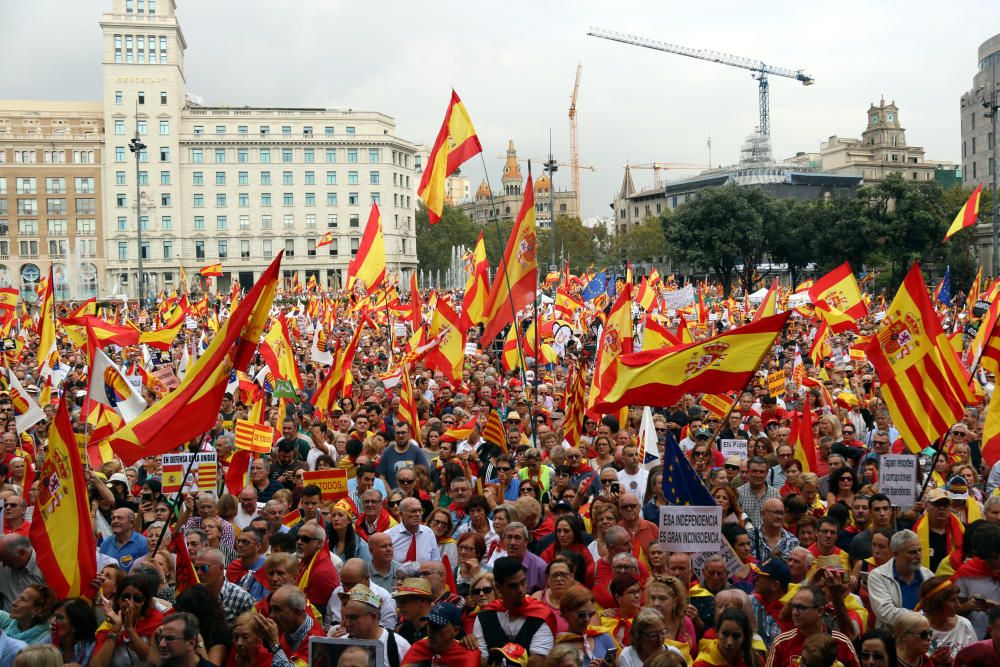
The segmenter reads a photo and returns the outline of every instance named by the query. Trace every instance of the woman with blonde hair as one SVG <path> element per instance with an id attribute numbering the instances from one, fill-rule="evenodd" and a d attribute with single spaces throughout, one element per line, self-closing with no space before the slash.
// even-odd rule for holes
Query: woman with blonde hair
<path id="1" fill-rule="evenodd" d="M 842 426 L 839 420 L 833 414 L 824 414 L 820 416 L 818 421 L 820 434 L 821 437 L 826 436 L 832 437 L 835 443 L 842 442 Z"/>
<path id="2" fill-rule="evenodd" d="M 52 645 L 40 644 L 29 646 L 19 652 L 13 661 L 13 667 L 63 667 L 64 663 L 63 658 L 59 650 Z"/>
<path id="3" fill-rule="evenodd" d="M 557 635 L 555 639 L 555 646 L 569 645 L 583 650 L 584 657 L 583 666 L 588 667 L 592 661 L 601 661 L 609 651 L 617 648 L 614 639 L 600 628 L 591 625 L 591 621 L 596 613 L 593 594 L 590 590 L 579 584 L 573 584 L 563 595 L 560 601 L 560 614 L 565 619 L 567 630 Z"/>
<path id="4" fill-rule="evenodd" d="M 646 591 L 649 600 L 648 605 L 661 613 L 664 621 L 665 634 L 664 638 L 667 645 L 675 647 L 689 660 L 697 651 L 697 635 L 692 621 L 686 614 L 688 606 L 688 591 L 681 581 L 672 575 L 667 577 L 649 581 Z"/>
<path id="5" fill-rule="evenodd" d="M 820 487 L 819 478 L 815 473 L 809 472 L 803 472 L 800 476 L 800 481 L 801 497 L 805 501 L 807 508 L 807 512 L 818 518 L 824 516 L 826 512 L 826 504 L 819 496 Z"/>
<path id="6" fill-rule="evenodd" d="M 951 663 L 951 648 L 947 646 L 940 646 L 930 655 L 933 635 L 929 619 L 921 613 L 910 611 L 902 611 L 894 624 L 894 631 L 896 643 L 897 657 L 901 667 L 933 667 L 937 665 L 947 665 Z"/>
<path id="7" fill-rule="evenodd" d="M 591 515 L 592 532 L 594 539 L 587 547 L 591 554 L 595 563 L 606 554 L 603 537 L 605 532 L 613 526 L 617 525 L 621 518 L 618 509 L 614 506 L 610 504 L 602 504 L 592 510 Z"/>

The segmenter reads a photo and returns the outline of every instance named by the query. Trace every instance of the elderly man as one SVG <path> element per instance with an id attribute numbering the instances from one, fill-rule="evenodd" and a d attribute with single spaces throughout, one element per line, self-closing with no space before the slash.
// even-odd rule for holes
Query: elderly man
<path id="1" fill-rule="evenodd" d="M 379 640 L 385 648 L 385 667 L 399 665 L 402 658 L 410 648 L 410 643 L 397 633 L 380 625 L 380 609 L 381 598 L 363 584 L 354 586 L 344 607 L 342 628 L 347 631 L 348 638 L 363 640 Z"/>
<path id="2" fill-rule="evenodd" d="M 394 589 L 397 571 L 401 564 L 394 559 L 392 538 L 383 531 L 370 536 L 368 543 L 371 556 L 370 575 L 372 582 L 389 591 Z"/>
<path id="3" fill-rule="evenodd" d="M 154 637 L 162 664 L 172 667 L 207 667 L 213 664 L 199 655 L 196 650 L 200 641 L 199 635 L 200 631 L 198 620 L 193 614 L 181 612 L 166 617 L 160 627 L 155 630 Z"/>
<path id="4" fill-rule="evenodd" d="M 605 531 L 604 540 L 606 551 L 605 556 L 596 561 L 595 565 L 593 593 L 598 604 L 605 608 L 612 608 L 616 606 L 614 598 L 611 596 L 609 586 L 615 574 L 613 566 L 615 556 L 619 554 L 632 555 L 631 538 L 627 530 L 619 526 L 612 526 Z M 649 571 L 643 564 L 639 562 L 639 579 L 644 587 L 649 578 Z"/>
<path id="5" fill-rule="evenodd" d="M 389 590 L 371 582 L 369 565 L 363 559 L 353 558 L 345 562 L 340 571 L 341 584 L 333 592 L 326 608 L 326 621 L 327 625 L 341 624 L 341 609 L 343 600 L 349 597 L 349 593 L 356 585 L 361 584 L 367 587 L 380 597 L 381 601 L 380 612 L 380 622 L 383 627 L 395 628 L 397 624 L 396 602 Z"/>
<path id="6" fill-rule="evenodd" d="M 300 558 L 299 584 L 304 590 L 310 602 L 318 608 L 325 610 L 333 591 L 340 583 L 340 578 L 331 558 L 331 553 L 325 546 L 326 530 L 314 521 L 308 521 L 300 526 L 296 540 L 296 555 Z"/>
<path id="7" fill-rule="evenodd" d="M 206 533 L 200 529 L 193 529 L 186 532 L 184 536 L 185 544 L 187 548 L 189 555 L 192 560 L 205 549 L 209 548 L 209 539 Z"/>
<path id="8" fill-rule="evenodd" d="M 933 576 L 933 572 L 921 565 L 922 557 L 922 549 L 919 537 L 914 531 L 903 530 L 894 534 L 890 541 L 890 546 L 893 556 L 891 560 L 871 571 L 868 578 L 869 597 L 876 620 L 876 627 L 881 627 L 893 631 L 894 625 L 901 612 L 907 610 L 912 610 L 920 600 L 919 591 L 922 583 Z"/>
<path id="9" fill-rule="evenodd" d="M 793 549 L 787 554 L 786 559 L 791 575 L 790 584 L 803 585 L 807 583 L 809 573 L 812 568 L 815 558 L 811 552 L 806 548 L 800 546 Z"/>
<path id="10" fill-rule="evenodd" d="M 348 496 L 358 509 L 361 509 L 363 502 L 363 494 L 370 489 L 375 489 L 379 491 L 382 498 L 386 497 L 388 492 L 383 481 L 376 476 L 376 468 L 369 463 L 362 464 L 360 461 L 355 471 L 355 478 L 348 480 Z"/>
<path id="11" fill-rule="evenodd" d="M 793 628 L 778 635 L 771 645 L 766 666 L 771 667 L 798 667 L 803 645 L 807 638 L 819 634 L 829 634 L 837 645 L 837 658 L 844 667 L 860 667 L 858 656 L 850 639 L 845 635 L 835 630 L 827 630 L 824 621 L 824 610 L 827 603 L 826 595 L 819 587 L 805 586 L 798 589 L 787 605 L 790 609 Z"/>
<path id="12" fill-rule="evenodd" d="M 0 595 L 3 611 L 10 611 L 16 599 L 27 586 L 32 584 L 45 585 L 46 582 L 37 564 L 36 554 L 28 538 L 17 534 L 3 536 L 0 540 L 0 562 L 4 567 L 0 567 Z"/>
<path id="13" fill-rule="evenodd" d="M 526 526 L 519 522 L 512 522 L 505 529 L 502 543 L 508 557 L 514 558 L 523 564 L 526 574 L 528 593 L 533 593 L 544 588 L 546 584 L 546 572 L 547 564 L 539 557 L 528 550 L 528 544 L 530 540 L 530 535 Z"/>
<path id="14" fill-rule="evenodd" d="M 258 502 L 268 503 L 276 492 L 284 488 L 280 482 L 271 479 L 268 474 L 268 467 L 266 462 L 261 458 L 255 458 L 251 464 L 250 475 L 251 486 L 255 489 L 258 495 Z"/>
<path id="15" fill-rule="evenodd" d="M 423 508 L 418 498 L 404 498 L 400 505 L 400 510 L 402 522 L 384 531 L 392 540 L 395 560 L 401 563 L 419 561 L 437 561 L 441 558 L 437 543 L 437 538 L 428 526 L 422 524 Z"/>
<path id="16" fill-rule="evenodd" d="M 272 664 L 276 667 L 286 666 L 308 662 L 309 656 L 309 637 L 324 637 L 323 629 L 306 610 L 308 605 L 305 594 L 294 585 L 282 585 L 270 598 L 270 615 L 255 614 L 254 619 L 257 625 L 257 634 L 261 637 L 262 643 L 273 656 Z"/>
<path id="17" fill-rule="evenodd" d="M 8 534 L 15 533 L 28 536 L 30 529 L 30 522 L 25 520 L 25 517 L 27 504 L 23 497 L 11 494 L 5 501 L 3 515 L 4 520 L 3 529 L 3 534 Z"/>
<path id="18" fill-rule="evenodd" d="M 355 532 L 368 542 L 373 534 L 383 532 L 397 523 L 389 513 L 384 504 L 382 492 L 375 488 L 371 488 L 362 493 L 360 499 L 361 505 L 359 506 L 362 511 L 355 525 Z"/>
<path id="19" fill-rule="evenodd" d="M 221 528 L 220 544 L 232 549 L 235 545 L 235 532 L 231 523 L 219 517 L 218 504 L 218 497 L 211 490 L 199 493 L 195 502 L 196 515 L 188 519 L 184 526 L 184 531 L 194 528 L 200 528 L 202 520 L 208 518 L 214 518 L 219 521 Z"/>
<path id="20" fill-rule="evenodd" d="M 146 538 L 134 530 L 136 514 L 129 508 L 119 508 L 113 511 L 111 523 L 112 534 L 101 543 L 100 552 L 117 560 L 123 570 L 127 573 L 133 565 L 135 560 L 147 553 L 148 547 Z"/>
<path id="21" fill-rule="evenodd" d="M 202 583 L 212 595 L 218 598 L 223 608 L 226 621 L 230 626 L 240 614 L 253 608 L 254 598 L 245 590 L 239 586 L 226 580 L 226 567 L 225 558 L 220 550 L 209 548 L 202 551 L 193 561 L 194 567 Z"/>
<path id="22" fill-rule="evenodd" d="M 777 447 L 775 451 L 779 462 L 769 470 L 767 477 L 767 485 L 776 489 L 781 489 L 786 482 L 786 472 L 794 461 L 794 450 L 792 446 L 788 444 L 782 444 Z"/>
<path id="23" fill-rule="evenodd" d="M 799 545 L 798 538 L 784 528 L 785 508 L 781 498 L 771 498 L 764 501 L 762 505 L 762 516 L 763 524 L 760 530 L 751 526 L 748 531 L 751 542 L 751 548 L 758 562 L 762 563 L 768 560 L 773 556 L 784 559 L 790 551 Z"/>
<path id="24" fill-rule="evenodd" d="M 253 486 L 249 486 L 240 491 L 238 498 L 238 507 L 237 514 L 233 522 L 236 527 L 241 530 L 245 528 L 249 525 L 251 519 L 259 513 L 257 490 Z"/>
<path id="25" fill-rule="evenodd" d="M 651 543 L 659 538 L 659 526 L 642 518 L 641 511 L 641 504 L 638 496 L 631 492 L 625 492 L 619 498 L 618 504 L 622 519 L 618 524 L 628 531 L 632 539 L 632 544 L 639 549 L 633 549 L 635 554 L 645 553 Z"/>

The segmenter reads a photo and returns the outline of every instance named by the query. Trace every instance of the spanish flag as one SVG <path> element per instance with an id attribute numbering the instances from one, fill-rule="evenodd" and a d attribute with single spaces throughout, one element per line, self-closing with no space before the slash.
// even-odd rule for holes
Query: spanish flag
<path id="1" fill-rule="evenodd" d="M 893 421 L 908 449 L 915 454 L 935 441 L 964 415 L 964 406 L 976 402 L 963 367 L 945 335 L 929 298 L 918 263 L 914 263 L 893 300 L 873 339 L 864 350 L 882 383 L 882 392 Z"/>
<path id="2" fill-rule="evenodd" d="M 299 368 L 289 336 L 287 321 L 283 316 L 273 321 L 259 348 L 261 356 L 271 371 L 278 380 L 289 380 L 296 391 L 302 389 L 302 381 Z"/>
<path id="3" fill-rule="evenodd" d="M 791 423 L 791 441 L 793 445 L 795 459 L 799 461 L 804 472 L 815 472 L 818 468 L 816 444 L 813 435 L 812 425 L 813 421 L 811 401 L 811 396 L 807 395 L 803 402 L 803 411 L 792 414 Z"/>
<path id="4" fill-rule="evenodd" d="M 456 92 L 452 90 L 451 98 L 441 127 L 432 150 L 428 157 L 417 192 L 427 207 L 429 225 L 439 221 L 443 213 L 447 177 L 454 173 L 462 164 L 475 155 L 481 153 L 482 148 L 465 106 L 459 98 Z"/>
<path id="5" fill-rule="evenodd" d="M 14 287 L 4 287 L 0 289 L 0 310 L 5 314 L 13 313 L 16 309 L 17 302 L 19 297 L 19 290 Z M 480 234 L 480 240 L 482 237 L 482 231 Z"/>
<path id="6" fill-rule="evenodd" d="M 92 526 L 86 480 L 75 436 L 67 410 L 65 394 L 60 402 L 49 432 L 48 451 L 39 474 L 41 482 L 35 504 L 29 535 L 37 556 L 37 565 L 58 599 L 81 596 L 90 597 L 95 593 L 90 583 L 97 573 L 96 556 L 97 547 Z"/>
<path id="7" fill-rule="evenodd" d="M 331 245 L 334 241 L 332 232 L 326 231 L 319 240 L 316 245 L 316 250 L 325 246 Z"/>
<path id="8" fill-rule="evenodd" d="M 675 404 L 684 393 L 716 393 L 740 390 L 748 384 L 790 316 L 786 312 L 721 334 L 701 342 L 674 349 L 632 353 L 613 358 L 610 366 L 601 378 L 594 410 L 610 413 L 624 406 L 633 405 L 647 405 L 651 407 L 665 407 Z"/>
<path id="9" fill-rule="evenodd" d="M 459 442 L 467 440 L 475 428 L 477 423 L 477 417 L 473 416 L 469 421 L 463 424 L 447 429 L 440 439 L 446 442 Z"/>
<path id="10" fill-rule="evenodd" d="M 199 271 L 200 275 L 204 277 L 221 277 L 223 273 L 222 270 L 222 263 L 218 263 L 202 267 Z"/>
<path id="11" fill-rule="evenodd" d="M 644 320 L 642 343 L 642 351 L 660 349 L 666 347 L 672 347 L 681 345 L 681 342 L 665 327 L 653 318 L 651 314 L 647 313 Z"/>
<path id="12" fill-rule="evenodd" d="M 280 252 L 239 306 L 223 324 L 205 351 L 188 370 L 180 384 L 165 397 L 145 411 L 140 417 L 112 435 L 109 440 L 113 450 L 129 465 L 141 458 L 168 452 L 210 430 L 217 420 L 218 413 L 233 367 L 244 371 L 258 343 L 261 331 L 258 325 L 270 310 L 278 280 L 282 254 Z"/>
<path id="13" fill-rule="evenodd" d="M 363 321 L 360 321 L 354 330 L 354 334 L 346 346 L 341 347 L 338 339 L 334 355 L 334 362 L 329 372 L 319 385 L 311 398 L 311 402 L 314 407 L 325 412 L 330 411 L 339 394 L 347 395 L 345 389 L 363 328 Z"/>
<path id="14" fill-rule="evenodd" d="M 38 347 L 39 373 L 40 380 L 52 374 L 53 366 L 51 362 L 52 355 L 57 353 L 54 311 L 54 298 L 52 288 L 53 283 L 52 276 L 52 269 L 51 265 L 48 280 L 44 282 L 44 288 L 40 295 L 39 326 L 40 338 Z"/>
<path id="15" fill-rule="evenodd" d="M 386 272 L 386 257 L 381 215 L 378 207 L 373 201 L 369 218 L 356 255 L 349 264 L 346 288 L 349 293 L 360 299 L 369 295 L 381 287 Z"/>
<path id="16" fill-rule="evenodd" d="M 534 194 L 532 178 L 530 172 L 525 186 L 525 193 L 521 208 L 513 229 L 508 239 L 499 269 L 496 274 L 484 308 L 483 320 L 485 327 L 479 342 L 484 346 L 492 341 L 506 325 L 514 321 L 514 313 L 532 303 L 535 298 L 538 273 Z"/>
<path id="17" fill-rule="evenodd" d="M 982 185 L 980 183 L 974 190 L 968 199 L 959 211 L 946 233 L 944 240 L 948 240 L 953 235 L 963 229 L 973 226 L 977 222 L 978 218 Z"/>
<path id="18" fill-rule="evenodd" d="M 765 317 L 769 317 L 777 314 L 778 281 L 777 277 L 775 277 L 770 288 L 769 288 L 760 305 L 757 309 L 753 317 L 753 321 L 757 321 Z"/>
<path id="19" fill-rule="evenodd" d="M 471 272 L 467 280 L 463 298 L 462 311 L 463 325 L 466 329 L 482 323 L 486 300 L 490 291 L 489 278 L 489 268 L 482 231 L 481 230 L 471 258 Z"/>
<path id="20" fill-rule="evenodd" d="M 634 329 L 632 321 L 632 283 L 626 282 L 618 296 L 604 325 L 595 358 L 594 376 L 587 402 L 588 411 L 592 413 L 601 393 L 604 378 L 620 356 L 632 353 L 634 348 Z"/>
<path id="21" fill-rule="evenodd" d="M 427 334 L 429 338 L 441 337 L 440 344 L 429 352 L 425 360 L 425 365 L 429 368 L 441 371 L 449 382 L 458 383 L 462 382 L 462 375 L 465 357 L 465 331 L 461 325 L 461 318 L 444 300 L 438 300 Z"/>
<path id="22" fill-rule="evenodd" d="M 857 329 L 855 321 L 867 315 L 867 306 L 862 298 L 860 288 L 848 262 L 844 263 L 816 281 L 809 289 L 809 296 L 817 311 L 829 324 L 834 333 Z"/>

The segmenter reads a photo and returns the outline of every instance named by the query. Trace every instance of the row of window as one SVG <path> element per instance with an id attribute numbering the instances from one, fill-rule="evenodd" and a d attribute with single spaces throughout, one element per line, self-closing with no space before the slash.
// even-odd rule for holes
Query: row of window
<path id="1" fill-rule="evenodd" d="M 125 119 L 117 118 L 113 120 L 113 131 L 115 135 L 124 136 L 126 133 Z M 148 120 L 139 118 L 135 122 L 135 128 L 140 136 L 144 136 L 148 135 Z M 169 120 L 159 120 L 159 136 L 169 136 L 170 132 L 170 124 Z M 121 104 L 120 99 L 121 91 L 116 91 L 116 104 Z M 161 99 L 165 104 L 166 98 L 166 94 L 164 91 L 161 95 Z M 139 92 L 139 99 L 144 100 L 143 94 Z"/>
<path id="2" fill-rule="evenodd" d="M 43 150 L 42 152 L 43 163 L 58 164 L 65 164 L 67 159 L 71 155 L 72 164 L 95 164 L 96 154 L 95 150 Z M 12 151 L 12 162 L 16 164 L 38 164 L 38 151 L 30 149 Z M 0 164 L 5 164 L 8 160 L 6 150 L 0 147 Z"/>
<path id="3" fill-rule="evenodd" d="M 113 38 L 114 52 L 114 63 L 146 64 L 148 59 L 148 64 L 167 64 L 167 37 L 151 35 L 129 35 L 115 34 Z"/>
<path id="4" fill-rule="evenodd" d="M 293 136 L 292 126 L 288 125 L 281 125 L 280 130 L 281 136 L 289 137 Z M 259 136 L 271 136 L 272 134 L 269 125 L 262 125 L 258 126 Z M 316 136 L 312 126 L 307 125 L 302 127 L 301 135 L 308 137 Z M 227 134 L 227 126 L 223 125 L 216 125 L 214 129 L 215 135 L 224 136 Z M 237 128 L 237 135 L 249 136 L 249 125 L 239 125 Z M 329 137 L 335 136 L 335 130 L 334 126 L 325 126 L 323 135 Z M 345 126 L 345 132 L 346 136 L 357 136 L 356 127 L 352 126 Z M 205 127 L 202 125 L 194 125 L 193 132 L 196 135 L 205 135 Z"/>
<path id="5" fill-rule="evenodd" d="M 74 253 L 77 257 L 90 258 L 97 258 L 97 239 L 76 239 Z M 44 246 L 37 240 L 31 239 L 19 240 L 14 247 L 18 248 L 20 258 L 36 258 L 39 254 L 39 248 Z M 49 239 L 48 244 L 48 256 L 65 256 L 69 254 L 69 241 L 65 239 Z M 11 241 L 5 240 L 0 240 L 0 257 L 7 258 L 10 252 Z"/>
<path id="6" fill-rule="evenodd" d="M 338 155 L 343 155 L 347 163 L 358 163 L 362 150 L 355 148 L 327 148 L 323 149 L 305 148 L 274 148 L 273 153 L 283 163 L 301 162 L 308 163 L 316 163 L 318 153 L 324 156 L 327 163 L 338 163 Z M 231 158 L 227 153 L 235 150 L 237 163 L 251 163 L 251 151 L 255 152 L 257 159 L 252 162 L 265 164 L 272 162 L 272 148 L 251 149 L 247 148 L 238 148 L 234 149 L 193 147 L 190 151 L 190 161 L 196 164 L 206 162 L 206 156 L 213 156 L 216 164 L 224 164 Z M 368 163 L 373 164 L 381 163 L 381 149 L 368 149 Z M 295 152 L 301 150 L 302 160 L 295 160 Z M 124 134 L 124 120 L 122 124 L 121 133 Z M 116 119 L 116 134 L 118 121 Z"/>
<path id="7" fill-rule="evenodd" d="M 128 216 L 118 216 L 116 223 L 116 232 L 128 232 L 132 229 L 131 224 L 132 218 Z M 215 219 L 214 229 L 218 231 L 227 231 L 229 227 L 229 217 L 225 215 L 217 215 Z M 240 231 L 252 231 L 250 215 L 239 215 L 236 228 Z M 265 231 L 274 229 L 273 218 L 270 214 L 260 215 L 259 224 L 259 229 Z M 326 215 L 326 229 L 339 229 L 339 216 L 335 212 Z M 193 231 L 207 231 L 205 216 L 193 216 Z M 160 231 L 173 231 L 172 217 L 168 215 L 161 215 L 160 220 Z M 291 214 L 285 214 L 282 219 L 282 229 L 296 229 L 295 216 Z M 350 229 L 360 229 L 360 214 L 349 214 L 346 226 Z M 305 219 L 305 229 L 317 228 L 317 218 L 315 214 L 306 214 Z M 149 215 L 142 215 L 139 219 L 143 231 L 152 231 Z M 405 229 L 409 229 L 412 221 L 410 215 L 405 218 Z M 398 214 L 395 218 L 396 229 L 399 229 L 400 222 Z M 79 231 L 80 227 L 78 220 L 78 234 L 83 233 Z"/>
<path id="8" fill-rule="evenodd" d="M 156 0 L 125 0 L 125 10 L 127 14 L 132 14 L 134 10 L 137 14 L 141 15 L 145 12 L 149 15 L 154 15 L 156 12 Z"/>
<path id="9" fill-rule="evenodd" d="M 38 177 L 16 177 L 15 182 L 15 191 L 17 195 L 38 193 Z M 44 181 L 46 194 L 66 194 L 66 179 L 62 177 L 46 177 Z M 74 182 L 74 189 L 77 194 L 95 194 L 95 177 L 75 177 Z M 0 196 L 8 194 L 7 177 L 0 177 Z"/>
<path id="10" fill-rule="evenodd" d="M 226 259 L 230 258 L 230 239 L 216 239 L 215 244 L 216 255 L 210 258 Z M 161 255 L 155 259 L 167 260 L 175 258 L 174 247 L 174 240 L 164 240 L 159 243 Z M 206 249 L 209 241 L 199 239 L 194 241 L 195 260 L 209 259 Z M 130 250 L 132 241 L 118 241 L 118 261 L 129 261 L 131 257 Z M 274 253 L 274 239 L 261 239 L 260 247 L 261 251 L 260 257 L 271 258 Z M 251 249 L 251 240 L 242 238 L 239 242 L 239 258 L 248 259 L 254 256 Z M 285 255 L 294 258 L 296 249 L 296 239 L 283 239 Z M 306 256 L 314 257 L 321 253 L 316 249 L 317 239 L 306 239 Z M 143 259 L 154 259 L 152 255 L 153 242 L 144 241 L 141 246 Z M 360 238 L 349 238 L 349 244 L 351 257 L 356 257 L 359 248 Z M 339 257 L 339 239 L 334 239 L 333 243 L 327 246 L 329 256 Z M 401 239 L 400 251 L 405 255 L 408 248 L 407 239 Z"/>
<path id="11" fill-rule="evenodd" d="M 39 215 L 38 200 L 27 198 L 17 198 L 16 203 L 16 210 L 18 215 Z M 92 198 L 77 198 L 75 202 L 75 214 L 80 215 L 96 215 L 96 200 Z M 63 215 L 67 213 L 66 199 L 46 199 L 46 215 Z M 0 200 L 0 214 L 5 214 L 7 210 L 7 200 Z"/>
<path id="12" fill-rule="evenodd" d="M 95 236 L 97 232 L 96 218 L 77 218 L 75 222 L 75 234 L 81 236 Z M 64 219 L 48 219 L 46 223 L 47 235 L 52 236 L 68 235 L 69 225 L 68 221 Z M 39 221 L 35 219 L 18 219 L 18 236 L 37 236 L 39 232 Z M 0 218 L 0 236 L 9 236 L 9 225 L 7 219 Z"/>
<path id="13" fill-rule="evenodd" d="M 229 206 L 229 198 L 228 193 L 215 193 L 215 206 L 220 209 Z M 409 195 L 394 194 L 394 206 L 409 208 L 411 200 Z M 245 208 L 250 206 L 250 193 L 237 193 L 236 202 L 238 207 Z M 308 192 L 304 194 L 304 207 L 317 207 L 317 200 L 316 193 Z M 347 206 L 359 206 L 361 202 L 361 194 L 357 192 L 349 192 L 347 198 Z M 205 208 L 205 195 L 200 193 L 194 193 L 192 202 L 194 208 Z M 286 207 L 295 206 L 295 193 L 282 193 L 282 205 Z M 259 200 L 261 207 L 272 207 L 272 193 L 260 193 Z M 338 195 L 334 192 L 327 192 L 326 197 L 326 206 L 333 207 L 338 206 Z M 370 192 L 370 203 L 381 205 L 381 199 L 380 192 Z M 119 207 L 125 207 L 126 194 L 118 194 L 117 198 Z M 161 205 L 169 205 L 169 195 L 161 195 L 161 199 L 167 197 L 166 202 Z"/>

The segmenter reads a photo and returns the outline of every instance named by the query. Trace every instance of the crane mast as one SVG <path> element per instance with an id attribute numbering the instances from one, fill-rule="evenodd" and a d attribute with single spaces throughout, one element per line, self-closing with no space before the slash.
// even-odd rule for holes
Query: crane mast
<path id="1" fill-rule="evenodd" d="M 577 115 L 576 106 L 582 70 L 582 65 L 578 63 L 568 114 L 569 118 L 570 141 L 572 185 L 575 194 L 577 215 L 582 218 L 580 184 L 580 168 L 578 154 L 578 138 Z"/>

